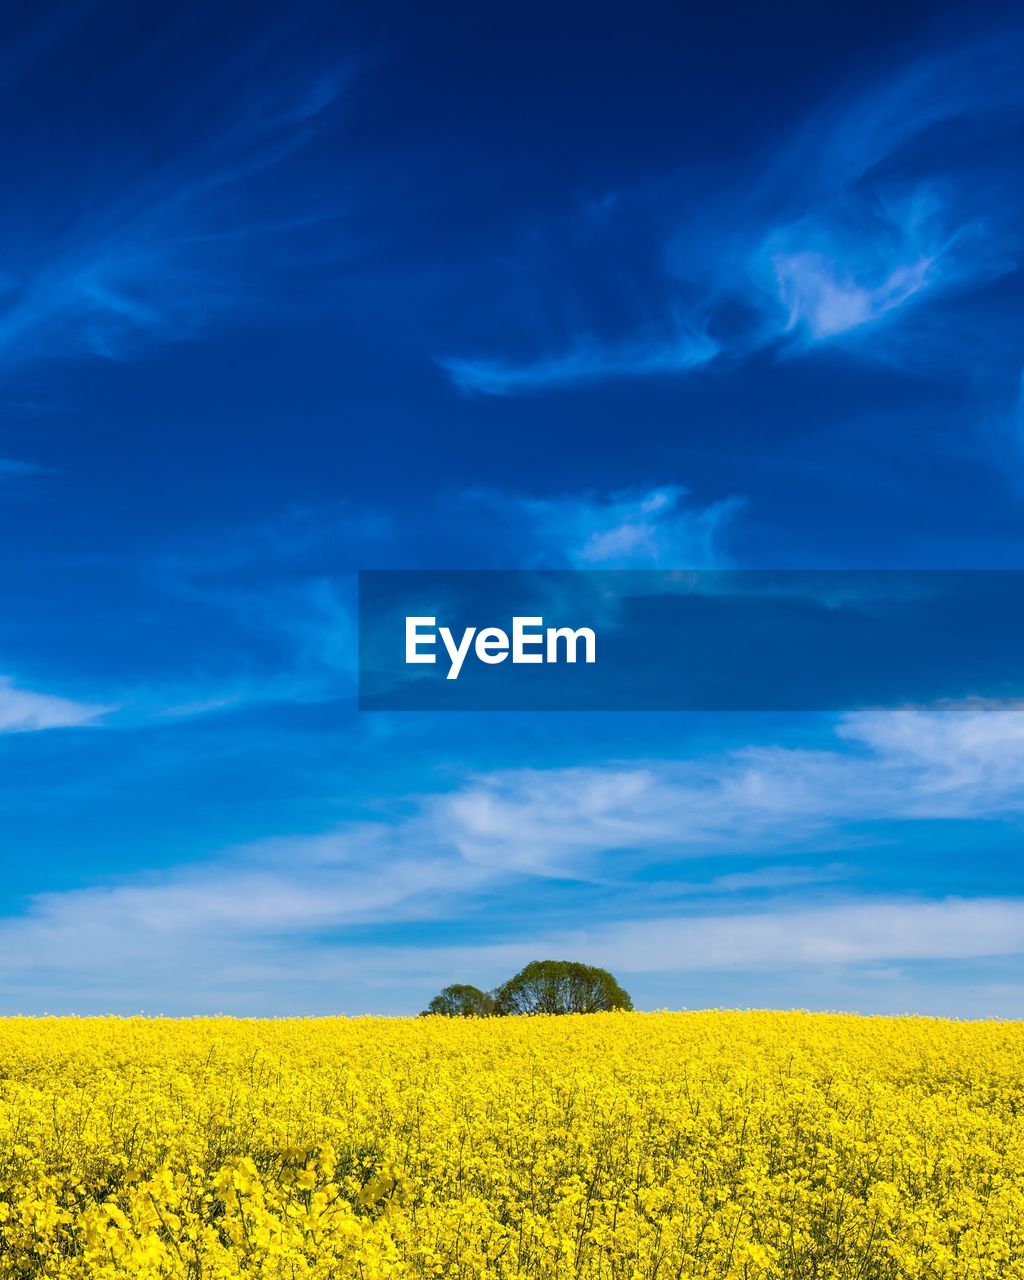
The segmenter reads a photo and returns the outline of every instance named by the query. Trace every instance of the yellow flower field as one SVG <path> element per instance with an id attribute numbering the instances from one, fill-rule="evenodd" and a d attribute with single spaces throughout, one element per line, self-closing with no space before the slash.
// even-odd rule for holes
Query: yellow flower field
<path id="1" fill-rule="evenodd" d="M 14 1019 L 0 1022 L 0 1277 L 571 1277 L 667 1280 L 683 1277 L 872 1280 L 891 1277 L 1024 1278 L 1024 1025 L 786 1013 L 713 1012 L 483 1020 L 283 1020 Z"/>

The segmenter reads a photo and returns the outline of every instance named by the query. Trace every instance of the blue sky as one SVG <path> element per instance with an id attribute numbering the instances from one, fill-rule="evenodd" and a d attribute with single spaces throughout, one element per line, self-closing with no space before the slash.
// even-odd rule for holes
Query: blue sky
<path id="1" fill-rule="evenodd" d="M 1008 701 L 858 710 L 831 715 L 362 714 L 355 709 L 355 571 L 361 568 L 1024 568 L 1023 246 L 1024 30 L 1010 8 L 920 5 L 727 10 L 653 3 L 630 10 L 543 7 L 179 5 L 80 4 L 9 7 L 0 34 L 5 197 L 0 215 L 0 813 L 5 871 L 0 899 L 0 1011 L 13 1012 L 415 1013 L 445 981 L 497 982 L 528 959 L 557 954 L 608 965 L 642 1006 L 770 1005 L 1024 1017 L 1024 898 L 1018 864 L 1024 807 L 1024 709 Z"/>

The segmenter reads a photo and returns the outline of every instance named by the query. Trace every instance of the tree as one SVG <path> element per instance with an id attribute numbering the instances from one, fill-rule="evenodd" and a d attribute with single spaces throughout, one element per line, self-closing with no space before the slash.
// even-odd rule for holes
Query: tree
<path id="1" fill-rule="evenodd" d="M 451 1017 L 480 1017 L 489 1016 L 495 1012 L 494 999 L 490 993 L 486 993 L 474 986 L 466 984 L 450 984 L 433 998 L 421 1016 L 436 1014 Z"/>
<path id="2" fill-rule="evenodd" d="M 496 1012 L 505 1015 L 544 1013 L 552 1014 L 589 1013 L 619 1009 L 630 1010 L 634 1007 L 629 996 L 607 970 L 575 962 L 545 960 L 531 963 L 495 991 Z"/>

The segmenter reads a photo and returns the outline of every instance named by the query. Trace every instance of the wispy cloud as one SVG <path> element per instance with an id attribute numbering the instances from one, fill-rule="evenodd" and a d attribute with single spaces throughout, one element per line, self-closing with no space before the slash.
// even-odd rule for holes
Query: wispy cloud
<path id="1" fill-rule="evenodd" d="M 104 706 L 84 703 L 20 688 L 7 677 L 0 677 L 0 733 L 25 733 L 57 728 L 76 727 L 94 723 L 112 708 Z"/>
<path id="2" fill-rule="evenodd" d="M 510 396 L 588 383 L 621 376 L 648 376 L 684 373 L 710 363 L 720 351 L 720 345 L 705 332 L 691 328 L 675 334 L 664 334 L 646 342 L 638 341 L 606 346 L 591 337 L 581 341 L 569 352 L 518 365 L 507 361 L 449 357 L 439 361 L 459 391 L 496 396 Z"/>
<path id="3" fill-rule="evenodd" d="M 28 460 L 5 457 L 0 457 L 0 483 L 6 481 L 17 481 L 48 474 L 50 473 L 50 469 L 39 464 Z"/>
<path id="4" fill-rule="evenodd" d="M 0 365 L 86 354 L 118 359 L 145 344 L 191 338 L 215 316 L 244 304 L 248 316 L 269 300 L 274 275 L 295 258 L 294 231 L 341 214 L 342 201 L 337 184 L 319 182 L 314 189 L 285 181 L 288 163 L 320 129 L 330 127 L 331 113 L 351 79 L 356 65 L 310 61 L 298 70 L 283 72 L 277 62 L 271 31 L 263 32 L 238 48 L 205 83 L 193 76 L 182 82 L 181 97 L 161 102 L 164 124 L 181 122 L 161 146 L 143 147 L 127 128 L 101 149 L 85 144 L 86 164 L 70 153 L 61 165 L 62 206 L 55 205 L 48 192 L 23 183 L 17 200 L 8 201 L 2 224 L 8 246 L 16 246 L 0 264 Z M 183 35 L 172 22 L 137 49 L 132 67 L 112 69 L 108 90 L 116 94 L 118 74 L 127 80 L 174 55 L 168 43 Z M 12 66 L 0 93 L 20 93 L 18 68 Z M 92 20 L 84 6 L 79 21 Z"/>
<path id="5" fill-rule="evenodd" d="M 936 901 L 886 898 L 879 896 L 802 909 L 757 910 L 699 917 L 671 917 L 622 922 L 551 939 L 550 944 L 598 963 L 610 964 L 624 973 L 706 971 L 735 967 L 785 969 L 816 965 L 843 965 L 899 961 L 952 960 L 1024 955 L 1024 898 L 973 899 L 949 898 Z"/>
<path id="6" fill-rule="evenodd" d="M 911 64 L 816 110 L 805 126 L 767 151 L 736 180 L 715 187 L 705 175 L 697 204 L 690 181 L 680 199 L 679 232 L 663 246 L 662 275 L 646 288 L 648 310 L 660 304 L 664 314 L 663 332 L 646 317 L 635 337 L 611 341 L 572 334 L 563 352 L 522 359 L 444 357 L 440 363 L 461 392 L 507 396 L 603 379 L 689 374 L 711 364 L 741 361 L 765 349 L 795 356 L 837 342 L 861 354 L 892 358 L 891 327 L 931 300 L 976 288 L 1017 269 L 1024 240 L 1017 212 L 1022 192 L 1014 161 L 1024 95 L 1017 69 L 1024 40 L 1021 30 L 1009 29 L 992 38 L 923 54 Z M 947 360 L 950 344 L 931 341 L 939 359 Z M 592 271 L 603 271 L 598 237 Z M 627 220 L 636 211 L 637 199 L 622 204 Z M 616 216 L 615 203 L 603 206 L 605 219 Z M 663 184 L 653 199 L 666 200 Z M 956 329 L 957 316 L 943 318 Z"/>
<path id="7" fill-rule="evenodd" d="M 132 593 L 146 601 L 146 612 L 189 638 L 191 648 L 171 655 L 173 665 L 136 681 L 125 680 L 116 693 L 123 708 L 118 723 L 148 722 L 154 718 L 191 718 L 245 705 L 276 703 L 300 704 L 355 696 L 357 652 L 356 569 L 366 564 L 391 563 L 400 551 L 391 517 L 378 508 L 353 502 L 319 506 L 294 506 L 270 518 L 221 530 L 217 537 L 179 538 L 159 553 L 131 554 L 114 566 Z"/>
<path id="8" fill-rule="evenodd" d="M 473 491 L 464 496 L 471 505 L 483 506 L 502 517 L 508 557 L 517 548 L 516 561 L 526 567 L 569 567 L 578 569 L 723 568 L 732 563 L 725 548 L 731 525 L 744 504 L 741 497 L 733 496 L 701 506 L 682 485 L 667 485 L 656 488 L 603 494 L 589 493 L 537 498 L 491 491 Z"/>
<path id="9" fill-rule="evenodd" d="M 851 824 L 916 820 L 1024 817 L 1024 710 L 1020 706 L 977 702 L 937 709 L 915 708 L 853 712 L 842 717 L 835 728 L 840 742 L 832 748 L 745 747 L 714 758 L 666 760 L 546 770 L 524 769 L 489 774 L 444 802 L 453 839 L 467 860 L 514 866 L 544 874 L 589 870 L 603 853 L 633 849 L 650 857 L 802 846 L 810 842 L 845 840 Z"/>
<path id="10" fill-rule="evenodd" d="M 228 851 L 220 858 L 114 884 L 36 896 L 25 913 L 0 922 L 0 989 L 65 993 L 64 1000 L 118 997 L 118 1005 L 183 1008 L 180 987 L 185 980 L 191 1007 L 323 1008 L 324 988 L 310 994 L 310 973 L 364 973 L 401 972 L 407 990 L 439 968 L 474 961 L 483 971 L 555 949 L 634 973 L 764 969 L 1024 955 L 1024 904 L 1014 897 L 928 899 L 925 895 L 864 895 L 830 889 L 844 874 L 834 865 L 778 864 L 778 853 L 843 841 L 847 829 L 868 819 L 900 822 L 968 816 L 1019 820 L 1024 814 L 1024 713 L 1017 705 L 965 704 L 954 707 L 859 713 L 842 718 L 834 746 L 824 749 L 749 748 L 723 755 L 570 769 L 516 770 L 482 775 L 446 792 L 406 800 L 378 821 L 346 824 L 325 835 L 282 838 Z M 503 922 L 501 942 L 447 944 L 435 934 L 417 943 L 415 927 L 396 945 L 390 930 L 445 920 L 471 921 L 488 903 L 553 879 L 614 886 L 617 910 L 550 928 L 522 910 Z M 658 861 L 773 850 L 775 862 L 661 890 L 645 871 Z M 709 900 L 730 896 L 730 909 L 707 910 Z"/>
<path id="11" fill-rule="evenodd" d="M 394 1010 L 410 1011 L 456 974 L 490 985 L 541 955 L 569 956 L 611 968 L 628 980 L 647 976 L 792 974 L 798 982 L 832 971 L 834 988 L 854 977 L 862 1009 L 884 1008 L 888 993 L 876 965 L 940 966 L 955 961 L 963 982 L 970 962 L 1024 957 L 1024 899 L 1010 897 L 928 899 L 911 896 L 855 895 L 814 906 L 795 906 L 788 900 L 700 915 L 688 910 L 547 931 L 532 929 L 526 919 L 516 934 L 500 941 L 427 944 L 361 941 L 343 926 L 368 905 L 355 888 L 332 902 L 328 882 L 316 893 L 276 879 L 248 875 L 233 883 L 196 880 L 173 887 L 77 891 L 38 899 L 30 916 L 0 923 L 0 999 L 8 1009 L 44 1004 L 53 1011 L 110 1009 L 182 1012 L 227 1011 L 246 1013 L 380 1010 L 382 1001 L 401 1001 Z M 947 1012 L 978 1015 L 936 976 L 922 981 L 923 989 Z M 381 914 L 387 894 L 371 894 L 374 914 Z"/>
<path id="12" fill-rule="evenodd" d="M 916 191 L 905 208 L 873 209 L 869 226 L 810 219 L 773 230 L 760 251 L 770 261 L 779 300 L 785 312 L 784 330 L 809 343 L 821 342 L 869 326 L 934 290 L 977 277 L 977 263 L 973 272 L 960 259 L 965 240 L 984 241 L 981 228 L 962 228 L 945 239 L 941 201 L 930 192 Z"/>
<path id="13" fill-rule="evenodd" d="M 201 645 L 180 654 L 182 668 L 164 670 L 158 678 L 125 683 L 114 692 L 122 709 L 118 723 L 199 716 L 243 705 L 276 702 L 308 703 L 354 697 L 357 664 L 356 569 L 367 567 L 429 567 L 439 552 L 422 541 L 419 520 L 397 521 L 381 509 L 353 502 L 289 509 L 275 518 L 222 531 L 216 539 L 182 540 L 159 555 L 127 560 L 127 587 L 147 600 L 147 613 L 201 636 Z M 737 496 L 700 503 L 680 484 L 612 493 L 569 493 L 542 498 L 491 490 L 473 490 L 440 498 L 422 522 L 444 527 L 443 557 L 449 565 L 466 568 L 722 568 L 730 566 L 729 537 L 744 501 Z"/>

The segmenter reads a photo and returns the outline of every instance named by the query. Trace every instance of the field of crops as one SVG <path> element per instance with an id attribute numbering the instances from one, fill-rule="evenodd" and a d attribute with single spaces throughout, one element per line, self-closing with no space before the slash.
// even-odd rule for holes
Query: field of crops
<path id="1" fill-rule="evenodd" d="M 863 1280 L 904 1277 L 1024 1277 L 1024 1025 L 801 1014 L 711 1013 L 468 1020 L 7 1020 L 0 1023 L 0 1277 L 586 1277 L 590 1278 L 769 1277 Z"/>

